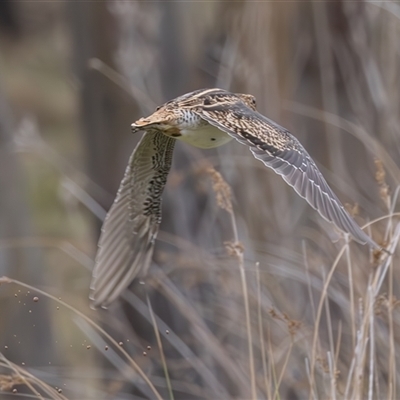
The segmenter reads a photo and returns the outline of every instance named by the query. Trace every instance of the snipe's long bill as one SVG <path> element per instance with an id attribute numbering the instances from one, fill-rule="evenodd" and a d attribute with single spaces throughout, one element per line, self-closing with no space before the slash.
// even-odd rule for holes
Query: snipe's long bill
<path id="1" fill-rule="evenodd" d="M 355 241 L 375 249 L 382 248 L 362 230 L 348 213 L 329 186 L 309 154 L 295 137 L 284 128 L 257 112 L 255 99 L 252 95 L 232 93 L 221 89 L 204 89 L 185 94 L 162 105 L 151 115 L 132 124 L 133 132 L 143 130 L 145 134 L 131 155 L 126 171 L 115 200 L 103 224 L 91 285 L 91 298 L 94 306 L 106 307 L 117 298 L 135 277 L 145 275 L 151 261 L 154 243 L 161 219 L 161 197 L 170 168 L 175 141 L 180 140 L 200 148 L 213 148 L 224 144 L 233 139 L 249 147 L 254 156 L 278 174 L 324 218 L 346 233 L 351 235 Z"/>

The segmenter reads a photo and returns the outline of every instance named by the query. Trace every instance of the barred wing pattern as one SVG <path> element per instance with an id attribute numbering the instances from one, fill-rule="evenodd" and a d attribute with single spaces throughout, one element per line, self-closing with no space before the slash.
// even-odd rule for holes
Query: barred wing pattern
<path id="1" fill-rule="evenodd" d="M 155 240 L 161 219 L 161 197 L 167 178 L 170 169 L 175 141 L 156 130 L 147 130 L 131 156 L 115 200 L 104 222 L 100 236 L 91 286 L 91 298 L 93 307 L 101 306 L 105 308 L 118 297 L 123 290 L 127 288 L 134 278 L 138 275 L 144 275 L 150 264 Z"/>
<path id="2" fill-rule="evenodd" d="M 333 223 L 344 232 L 350 234 L 358 243 L 367 244 L 371 247 L 381 249 L 357 224 L 344 208 L 341 202 L 330 188 L 313 160 L 297 139 L 284 128 L 275 123 L 256 111 L 250 109 L 239 100 L 236 104 L 224 103 L 205 105 L 195 110 L 198 115 L 211 124 L 225 132 L 241 143 L 249 146 L 254 156 L 277 173 L 302 197 L 327 220 Z"/>

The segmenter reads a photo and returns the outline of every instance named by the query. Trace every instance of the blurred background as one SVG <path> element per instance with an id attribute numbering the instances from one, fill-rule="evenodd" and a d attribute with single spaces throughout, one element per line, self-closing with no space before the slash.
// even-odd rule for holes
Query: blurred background
<path id="1" fill-rule="evenodd" d="M 399 286 L 396 254 L 388 260 L 355 243 L 343 248 L 346 241 L 278 176 L 254 159 L 246 147 L 233 142 L 219 149 L 202 151 L 178 142 L 163 202 L 163 221 L 146 285 L 134 282 L 122 300 L 107 310 L 90 311 L 88 297 L 91 271 L 102 221 L 113 200 L 129 157 L 141 134 L 130 134 L 130 124 L 165 101 L 198 88 L 215 87 L 256 95 L 259 111 L 287 128 L 303 143 L 341 200 L 346 203 L 360 226 L 372 221 L 367 230 L 377 242 L 396 249 L 400 143 L 400 7 L 399 2 L 337 2 L 115 1 L 85 2 L 0 2 L 0 276 L 5 276 L 0 287 L 0 398 L 134 399 L 393 398 L 400 396 L 399 355 Z M 223 210 L 215 199 L 223 185 L 228 185 L 232 193 L 233 213 Z"/>

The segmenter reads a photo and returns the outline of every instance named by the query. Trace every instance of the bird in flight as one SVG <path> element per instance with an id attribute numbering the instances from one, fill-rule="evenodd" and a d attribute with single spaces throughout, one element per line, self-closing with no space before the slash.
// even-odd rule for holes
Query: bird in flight
<path id="1" fill-rule="evenodd" d="M 91 299 L 94 307 L 101 306 L 105 308 L 117 298 L 129 285 L 136 276 L 144 276 L 150 264 L 154 245 L 161 219 L 161 197 L 170 169 L 175 141 L 181 140 L 194 146 L 205 149 L 220 146 L 234 139 L 249 147 L 254 156 L 278 174 L 323 217 L 342 231 L 352 236 L 354 240 L 375 249 L 383 249 L 362 230 L 345 209 L 340 201 L 328 185 L 315 163 L 301 144 L 289 131 L 257 112 L 255 99 L 253 95 L 233 93 L 217 88 L 194 91 L 169 101 L 156 109 L 154 113 L 145 118 L 141 118 L 131 125 L 134 133 L 142 129 L 145 133 L 131 156 L 115 200 L 105 219 L 100 236 L 91 285 Z"/>

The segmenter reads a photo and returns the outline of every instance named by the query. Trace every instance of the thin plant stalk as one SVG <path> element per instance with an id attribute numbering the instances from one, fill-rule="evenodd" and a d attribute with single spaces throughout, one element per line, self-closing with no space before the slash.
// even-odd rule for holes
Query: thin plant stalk
<path id="1" fill-rule="evenodd" d="M 310 373 L 310 398 L 314 397 L 313 387 L 314 389 L 314 372 L 316 357 L 316 350 L 318 338 L 318 330 L 322 314 L 322 310 L 324 305 L 324 300 L 327 295 L 327 292 L 330 282 L 339 262 L 340 259 L 345 251 L 345 246 L 343 246 L 336 258 L 327 276 L 321 295 L 317 311 L 314 329 L 314 333 L 313 337 L 311 354 Z"/>
<path id="2" fill-rule="evenodd" d="M 254 360 L 252 338 L 251 323 L 250 316 L 249 299 L 248 295 L 247 282 L 244 266 L 243 252 L 239 250 L 237 255 L 238 257 L 240 274 L 242 287 L 244 304 L 247 334 L 248 347 L 249 357 L 249 363 L 251 386 L 251 394 L 253 399 L 256 400 L 257 398 L 256 384 L 255 379 Z M 230 213 L 234 236 L 235 243 L 239 243 L 236 222 L 233 213 Z"/>
<path id="3" fill-rule="evenodd" d="M 244 304 L 247 336 L 249 359 L 249 371 L 251 387 L 251 396 L 253 400 L 257 399 L 257 395 L 255 373 L 251 324 L 248 289 L 245 269 L 244 264 L 243 250 L 240 243 L 236 221 L 233 210 L 231 198 L 231 189 L 220 173 L 216 171 L 213 167 L 207 166 L 203 169 L 209 176 L 212 181 L 213 188 L 218 206 L 229 213 L 233 235 L 233 244 L 230 249 L 232 254 L 237 258 L 239 267 Z"/>
<path id="4" fill-rule="evenodd" d="M 282 368 L 275 390 L 274 396 L 274 400 L 278 397 L 279 399 L 279 388 L 283 378 L 285 370 L 286 370 L 289 360 L 293 347 L 293 340 L 291 340 L 291 342 L 285 358 L 284 364 L 282 367 Z"/>
<path id="5" fill-rule="evenodd" d="M 147 291 L 146 293 L 146 298 L 150 316 L 152 321 L 156 338 L 160 353 L 160 355 L 164 371 L 167 386 L 169 395 L 171 400 L 174 400 L 174 397 L 170 378 L 169 374 L 166 360 L 161 339 L 158 328 L 156 319 L 154 315 L 150 300 Z"/>
<path id="6" fill-rule="evenodd" d="M 352 348 L 354 348 L 355 344 L 356 329 L 355 322 L 355 310 L 354 295 L 353 276 L 351 259 L 350 254 L 350 248 L 347 244 L 346 249 L 346 259 L 347 269 L 349 284 L 349 291 L 350 313 L 351 322 L 352 344 Z M 346 235 L 346 242 L 348 243 L 348 235 Z"/>
<path id="7" fill-rule="evenodd" d="M 266 360 L 266 355 L 264 342 L 263 327 L 262 318 L 261 297 L 260 274 L 259 267 L 259 263 L 256 263 L 255 267 L 256 271 L 257 289 L 257 308 L 258 320 L 259 332 L 261 352 L 261 356 L 263 369 L 263 373 L 265 385 L 266 393 L 269 399 L 271 397 L 271 390 L 270 385 L 268 380 Z"/>
<path id="8" fill-rule="evenodd" d="M 331 390 L 331 396 L 332 400 L 336 400 L 336 384 L 335 371 L 334 360 L 331 352 L 327 352 L 327 356 L 330 376 Z"/>
<path id="9" fill-rule="evenodd" d="M 374 366 L 375 356 L 375 346 L 374 323 L 374 297 L 370 286 L 368 289 L 368 295 L 370 304 L 369 305 L 369 363 L 369 379 L 368 396 L 368 400 L 373 400 L 373 390 L 374 376 L 374 372 L 375 364 Z M 391 398 L 393 397 L 388 397 Z"/>

